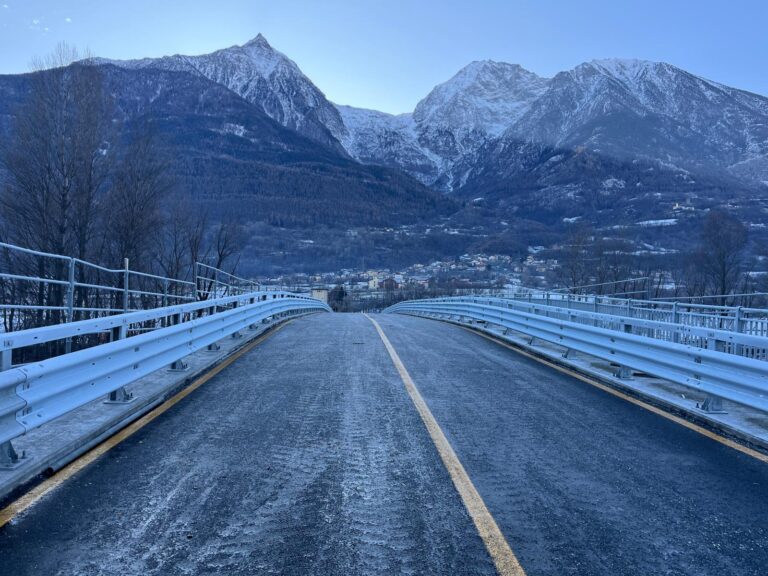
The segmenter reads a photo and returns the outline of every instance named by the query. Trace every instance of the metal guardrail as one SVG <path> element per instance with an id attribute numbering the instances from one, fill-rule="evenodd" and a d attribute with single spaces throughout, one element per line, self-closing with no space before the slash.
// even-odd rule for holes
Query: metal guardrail
<path id="1" fill-rule="evenodd" d="M 633 318 L 655 320 L 677 324 L 725 330 L 763 336 L 768 336 L 768 309 L 736 306 L 724 306 L 685 302 L 674 300 L 648 300 L 596 295 L 568 294 L 553 292 L 530 292 L 505 295 L 505 299 L 528 302 L 615 315 L 629 316 Z"/>
<path id="2" fill-rule="evenodd" d="M 113 401 L 131 401 L 125 386 L 163 367 L 183 369 L 182 358 L 204 348 L 213 346 L 218 340 L 269 320 L 330 310 L 324 303 L 308 297 L 285 292 L 256 292 L 248 294 L 21 331 L 4 335 L 0 351 L 0 466 L 11 467 L 19 463 L 10 441 L 106 394 Z M 26 365 L 11 366 L 13 350 L 31 345 L 101 332 L 111 338 L 111 342 Z M 128 337 L 130 327 L 148 322 L 164 327 Z"/>
<path id="3" fill-rule="evenodd" d="M 459 297 L 402 302 L 389 308 L 385 312 L 418 315 L 464 323 L 491 324 L 620 365 L 619 375 L 626 375 L 629 368 L 704 392 L 709 397 L 726 399 L 768 412 L 768 337 L 700 326 L 569 308 L 538 302 L 527 302 L 498 298 L 467 298 Z"/>

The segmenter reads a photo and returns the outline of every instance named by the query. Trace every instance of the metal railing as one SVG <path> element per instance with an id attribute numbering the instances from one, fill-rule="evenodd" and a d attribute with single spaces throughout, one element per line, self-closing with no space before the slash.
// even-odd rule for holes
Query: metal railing
<path id="1" fill-rule="evenodd" d="M 123 387 L 161 368 L 184 369 L 182 358 L 201 349 L 214 346 L 217 341 L 260 324 L 280 321 L 286 317 L 331 310 L 318 300 L 290 293 L 273 291 L 252 293 L 116 315 L 21 331 L 5 335 L 0 345 L 0 467 L 14 467 L 20 462 L 10 442 L 32 429 L 47 423 L 87 403 L 106 395 L 114 402 L 129 401 L 131 397 Z M 104 341 L 100 345 L 29 364 L 12 365 L 14 352 L 29 346 L 64 340 L 83 335 L 99 335 Z"/>
<path id="2" fill-rule="evenodd" d="M 199 300 L 207 300 L 265 290 L 255 280 L 243 278 L 210 265 L 198 262 L 194 263 L 192 280 L 178 279 L 131 269 L 128 260 L 124 259 L 122 268 L 114 269 L 76 258 L 21 247 L 0 242 L 0 332 L 13 332 L 18 330 L 140 310 L 150 309 Z"/>
<path id="3" fill-rule="evenodd" d="M 259 290 L 269 290 L 273 288 L 261 285 L 256 280 L 243 278 L 210 265 L 199 262 L 195 262 L 195 279 L 196 295 L 198 300 L 202 300 L 240 294 L 247 293 Z"/>
<path id="4" fill-rule="evenodd" d="M 654 300 L 634 299 L 611 296 L 568 294 L 553 292 L 530 292 L 505 295 L 505 299 L 585 311 L 589 311 L 664 322 L 689 326 L 730 331 L 760 336 L 768 336 L 768 309 L 733 306 L 724 306 L 686 302 L 678 300 Z"/>
<path id="5" fill-rule="evenodd" d="M 170 278 L 130 269 L 127 258 L 121 269 L 112 269 L 76 258 L 28 249 L 0 242 L 0 312 L 2 316 L 4 333 L 27 328 L 132 311 L 166 306 L 177 303 L 190 302 L 196 299 L 194 282 Z"/>
<path id="6" fill-rule="evenodd" d="M 728 329 L 721 325 L 709 326 L 709 322 L 698 323 L 708 314 L 692 312 L 695 321 L 670 321 L 669 310 L 663 309 L 656 318 L 654 308 L 643 315 L 629 303 L 623 307 L 600 301 L 574 298 L 554 301 L 550 293 L 549 299 L 524 299 L 469 297 L 431 299 L 402 302 L 389 308 L 384 312 L 420 315 L 462 323 L 480 323 L 480 327 L 494 325 L 602 359 L 701 391 L 712 397 L 727 399 L 762 410 L 768 410 L 768 338 L 764 334 Z M 730 316 L 731 327 L 736 320 Z"/>

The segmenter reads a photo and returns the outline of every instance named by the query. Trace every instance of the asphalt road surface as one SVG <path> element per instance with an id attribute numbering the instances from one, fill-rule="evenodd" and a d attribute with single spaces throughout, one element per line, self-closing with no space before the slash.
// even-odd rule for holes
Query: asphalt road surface
<path id="1" fill-rule="evenodd" d="M 495 568 L 373 324 L 362 315 L 322 314 L 292 322 L 182 401 L 57 488 L 0 531 L 0 575 L 395 574 L 495 574 Z M 768 575 L 768 465 L 455 326 L 410 317 L 377 315 L 378 320 L 514 552 L 528 575 Z"/>

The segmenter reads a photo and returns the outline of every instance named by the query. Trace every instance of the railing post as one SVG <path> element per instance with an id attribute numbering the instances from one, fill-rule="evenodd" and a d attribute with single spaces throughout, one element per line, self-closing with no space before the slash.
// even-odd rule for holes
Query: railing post
<path id="1" fill-rule="evenodd" d="M 127 313 L 129 309 L 129 279 L 130 275 L 129 270 L 129 258 L 124 258 L 124 263 L 123 296 L 123 312 Z"/>
<path id="2" fill-rule="evenodd" d="M 199 277 L 199 263 L 195 261 L 194 270 L 194 283 L 195 287 L 194 291 L 195 301 L 200 300 Z"/>
<path id="3" fill-rule="evenodd" d="M 168 278 L 164 278 L 163 283 L 163 288 L 162 307 L 166 307 L 168 304 L 169 282 Z"/>
<path id="4" fill-rule="evenodd" d="M 743 333 L 743 328 L 742 307 L 740 306 L 736 308 L 734 320 L 734 329 L 736 333 Z M 743 355 L 743 345 L 739 343 L 735 348 L 735 353 L 738 355 Z"/>
<path id="5" fill-rule="evenodd" d="M 74 258 L 70 258 L 68 262 L 68 280 L 66 298 L 66 322 L 72 322 L 74 319 L 74 306 L 75 284 L 75 266 L 76 262 Z M 65 353 L 70 353 L 72 350 L 72 338 L 68 337 L 65 341 Z"/>
<path id="6" fill-rule="evenodd" d="M 673 330 L 673 341 L 679 344 L 680 340 L 680 331 L 679 327 L 680 323 L 678 308 L 678 301 L 674 301 L 672 307 L 672 320 L 675 327 Z"/>

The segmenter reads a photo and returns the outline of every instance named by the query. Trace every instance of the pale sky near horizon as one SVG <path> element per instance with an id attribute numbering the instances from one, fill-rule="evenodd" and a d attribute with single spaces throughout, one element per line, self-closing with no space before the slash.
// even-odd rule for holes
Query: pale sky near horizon
<path id="1" fill-rule="evenodd" d="M 33 57 L 47 55 L 60 40 L 108 58 L 136 58 L 177 53 L 200 54 L 247 41 L 261 32 L 273 46 L 295 61 L 307 76 L 334 102 L 398 113 L 409 111 L 437 84 L 446 80 L 472 60 L 492 59 L 520 64 L 539 75 L 550 76 L 591 59 L 615 57 L 665 61 L 707 78 L 768 96 L 768 0 L 579 0 L 329 0 L 133 0 L 126 2 L 99 0 L 0 0 L 0 73 L 26 72 Z"/>

